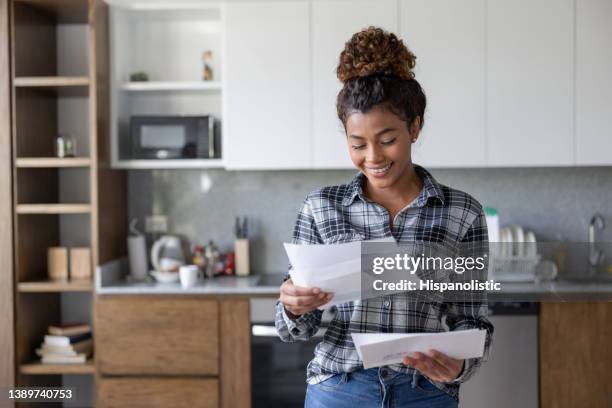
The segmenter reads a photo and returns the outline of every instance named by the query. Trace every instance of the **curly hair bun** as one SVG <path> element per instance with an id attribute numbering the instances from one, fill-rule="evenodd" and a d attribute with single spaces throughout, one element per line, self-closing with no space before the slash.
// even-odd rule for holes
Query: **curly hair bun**
<path id="1" fill-rule="evenodd" d="M 351 79 L 375 74 L 394 75 L 404 79 L 414 79 L 413 69 L 415 65 L 416 58 L 396 35 L 377 27 L 371 26 L 354 34 L 346 44 L 344 49 L 341 53 L 336 73 L 339 80 L 345 83 Z"/>

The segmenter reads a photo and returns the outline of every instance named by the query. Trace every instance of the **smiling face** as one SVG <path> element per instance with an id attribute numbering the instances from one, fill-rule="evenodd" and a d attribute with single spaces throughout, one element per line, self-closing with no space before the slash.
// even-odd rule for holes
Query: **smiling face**
<path id="1" fill-rule="evenodd" d="M 411 174 L 412 163 L 411 158 L 411 145 L 418 136 L 419 130 L 419 121 L 418 117 L 413 123 L 412 132 L 408 129 L 406 122 L 392 112 L 375 106 L 366 113 L 358 112 L 353 113 L 347 118 L 345 127 L 347 136 L 347 141 L 352 163 L 367 177 L 369 188 L 378 189 L 401 188 L 404 183 L 408 181 L 405 176 Z"/>

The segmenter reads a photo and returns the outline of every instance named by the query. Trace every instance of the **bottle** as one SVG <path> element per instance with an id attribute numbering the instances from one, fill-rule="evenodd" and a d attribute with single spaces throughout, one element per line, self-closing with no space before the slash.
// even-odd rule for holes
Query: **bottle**
<path id="1" fill-rule="evenodd" d="M 500 242 L 499 222 L 499 218 L 498 213 L 496 209 L 491 207 L 485 207 L 484 209 L 487 225 L 488 234 L 488 238 L 489 242 Z"/>

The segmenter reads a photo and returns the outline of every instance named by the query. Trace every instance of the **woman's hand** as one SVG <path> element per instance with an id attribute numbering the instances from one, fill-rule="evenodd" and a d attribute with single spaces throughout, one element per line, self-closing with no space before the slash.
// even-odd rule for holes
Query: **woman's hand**
<path id="1" fill-rule="evenodd" d="M 320 306 L 327 303 L 333 298 L 333 294 L 331 293 L 322 292 L 319 288 L 306 288 L 293 285 L 291 278 L 282 284 L 280 288 L 280 301 L 284 306 L 286 311 L 290 313 L 289 317 L 294 318 L 314 310 Z"/>
<path id="2" fill-rule="evenodd" d="M 427 354 L 416 352 L 411 356 L 404 356 L 403 363 L 411 366 L 432 380 L 439 382 L 450 382 L 456 379 L 462 371 L 465 360 L 452 358 L 436 350 L 430 350 Z"/>

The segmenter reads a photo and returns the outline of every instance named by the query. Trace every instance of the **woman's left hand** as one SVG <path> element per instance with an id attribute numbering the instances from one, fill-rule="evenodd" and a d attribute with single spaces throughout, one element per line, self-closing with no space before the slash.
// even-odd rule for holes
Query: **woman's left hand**
<path id="1" fill-rule="evenodd" d="M 416 352 L 411 356 L 404 356 L 403 363 L 411 366 L 430 379 L 439 382 L 450 382 L 456 379 L 462 371 L 465 360 L 452 358 L 436 350 L 430 350 L 427 354 Z"/>

